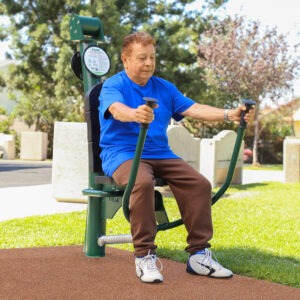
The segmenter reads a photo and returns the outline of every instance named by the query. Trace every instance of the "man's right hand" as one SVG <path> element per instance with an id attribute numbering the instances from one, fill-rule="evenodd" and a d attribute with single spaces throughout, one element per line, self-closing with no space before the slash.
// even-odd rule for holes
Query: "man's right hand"
<path id="1" fill-rule="evenodd" d="M 135 114 L 136 120 L 136 122 L 140 123 L 144 123 L 147 124 L 151 123 L 154 119 L 155 118 L 153 109 L 148 106 L 149 105 L 143 104 L 145 105 L 140 105 L 136 110 Z M 159 105 L 155 104 L 154 108 L 159 107 L 157 106 Z"/>

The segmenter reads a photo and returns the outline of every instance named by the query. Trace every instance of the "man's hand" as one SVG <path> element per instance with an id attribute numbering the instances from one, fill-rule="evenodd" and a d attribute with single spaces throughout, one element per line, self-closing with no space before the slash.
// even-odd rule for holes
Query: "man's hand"
<path id="1" fill-rule="evenodd" d="M 244 105 L 242 105 L 235 109 L 232 109 L 228 110 L 228 120 L 231 121 L 236 122 L 240 122 L 240 119 L 242 112 L 246 110 L 246 106 Z M 251 108 L 249 112 L 245 114 L 244 118 L 246 122 L 247 123 L 253 116 L 254 112 L 254 108 Z"/>
<path id="2" fill-rule="evenodd" d="M 154 119 L 154 113 L 153 109 L 148 106 L 149 105 L 143 104 L 145 105 L 141 105 L 136 109 L 135 114 L 135 121 L 139 123 L 143 123 L 147 124 L 151 123 Z M 155 104 L 154 108 L 159 107 L 157 106 L 159 105 Z"/>

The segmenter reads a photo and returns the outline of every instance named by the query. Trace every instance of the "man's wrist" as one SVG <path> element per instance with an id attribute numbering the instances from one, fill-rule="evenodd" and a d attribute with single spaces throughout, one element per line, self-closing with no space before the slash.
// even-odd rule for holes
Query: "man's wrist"
<path id="1" fill-rule="evenodd" d="M 229 118 L 229 114 L 228 116 L 229 112 L 229 109 L 225 109 L 224 112 L 224 120 L 226 123 L 230 123 L 231 122 Z"/>

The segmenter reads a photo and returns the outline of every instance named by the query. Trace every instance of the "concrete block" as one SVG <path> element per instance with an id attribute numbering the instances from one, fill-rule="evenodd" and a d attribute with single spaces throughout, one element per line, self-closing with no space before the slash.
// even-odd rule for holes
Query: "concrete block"
<path id="1" fill-rule="evenodd" d="M 0 133 L 0 152 L 2 156 L 2 158 L 7 160 L 11 160 L 15 159 L 15 136 L 13 135 Z"/>
<path id="2" fill-rule="evenodd" d="M 88 154 L 87 131 L 86 123 L 74 122 L 55 122 L 54 127 L 53 155 L 52 172 L 52 192 L 53 196 L 57 201 L 66 202 L 70 202 L 87 203 L 87 197 L 82 195 L 82 190 L 88 187 Z"/>
<path id="3" fill-rule="evenodd" d="M 300 137 L 286 137 L 284 141 L 284 147 L 283 151 L 284 155 L 284 178 L 285 182 L 300 182 Z"/>
<path id="4" fill-rule="evenodd" d="M 211 183 L 213 188 L 225 182 L 229 167 L 236 138 L 236 132 L 229 130 L 222 131 L 211 139 L 201 139 L 200 164 L 200 171 Z M 239 153 L 238 158 L 232 180 L 233 184 L 242 184 L 243 153 L 243 145 L 242 145 Z"/>
<path id="5" fill-rule="evenodd" d="M 48 137 L 47 133 L 43 132 L 21 132 L 20 158 L 22 160 L 28 160 L 39 161 L 47 159 L 47 155 Z"/>
<path id="6" fill-rule="evenodd" d="M 187 162 L 198 171 L 200 170 L 200 138 L 195 138 L 189 133 L 187 129 L 181 126 L 175 125 L 170 125 L 167 130 L 168 140 L 169 140 L 169 144 L 174 153 L 179 156 Z"/>

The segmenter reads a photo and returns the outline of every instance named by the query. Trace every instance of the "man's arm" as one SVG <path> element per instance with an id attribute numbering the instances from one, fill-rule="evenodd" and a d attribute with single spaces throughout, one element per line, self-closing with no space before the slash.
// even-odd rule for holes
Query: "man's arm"
<path id="1" fill-rule="evenodd" d="M 231 109 L 227 110 L 218 108 L 212 106 L 195 103 L 192 106 L 182 113 L 183 116 L 185 116 L 205 121 L 230 121 L 235 122 L 240 120 L 240 118 L 242 111 L 246 109 L 245 106 L 241 106 L 236 109 Z M 247 122 L 250 118 L 251 112 L 245 115 L 245 119 Z"/>

